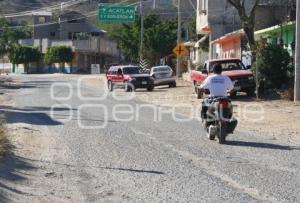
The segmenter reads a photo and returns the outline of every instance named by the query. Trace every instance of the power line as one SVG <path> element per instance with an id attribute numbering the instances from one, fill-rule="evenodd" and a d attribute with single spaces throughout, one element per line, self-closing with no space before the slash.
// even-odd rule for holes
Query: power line
<path id="1" fill-rule="evenodd" d="M 6 14 L 2 17 L 9 18 L 20 17 L 25 16 L 29 16 L 37 12 L 47 11 L 51 11 L 58 10 L 60 9 L 62 4 L 58 4 L 56 5 L 50 6 L 28 11 L 14 13 Z M 64 6 L 67 7 L 73 6 L 84 2 L 86 2 L 89 0 L 70 0 L 72 1 L 64 2 Z"/>
<path id="2" fill-rule="evenodd" d="M 16 29 L 20 28 L 29 27 L 40 27 L 44 26 L 53 25 L 58 23 L 60 22 L 54 21 L 56 22 L 52 22 L 40 24 L 20 26 L 7 26 L 10 28 Z M 69 19 L 66 21 L 60 21 L 62 22 L 66 22 L 72 20 L 77 20 L 89 18 L 94 16 L 98 15 L 98 9 L 87 13 L 86 13 L 82 15 L 86 15 L 84 17 Z M 189 16 L 192 16 L 194 14 L 190 12 L 194 10 L 192 9 L 185 9 L 178 12 L 182 15 L 183 14 L 189 14 Z M 169 15 L 173 14 L 174 16 L 174 12 L 162 12 L 164 11 L 157 12 L 157 11 L 153 14 L 158 15 Z M 128 2 L 130 0 L 125 0 L 120 2 L 111 4 L 112 6 Z M 126 5 L 129 6 L 137 5 L 141 2 L 135 2 L 133 3 Z M 181 16 L 183 20 L 184 19 L 188 19 L 191 17 Z M 81 2 L 84 1 L 86 2 L 88 0 L 80 0 Z M 151 1 L 153 0 L 146 0 L 148 1 L 144 1 L 144 2 Z M 69 2 L 73 2 L 75 1 L 71 1 Z M 138 13 L 135 15 L 139 15 Z M 71 4 L 67 5 L 70 6 L 70 5 Z"/>
<path id="3" fill-rule="evenodd" d="M 20 28 L 29 27 L 39 27 L 51 25 L 57 24 L 60 22 L 55 21 L 55 22 L 39 24 L 32 25 L 18 26 L 7 26 L 10 28 L 16 29 Z M 84 19 L 98 15 L 98 10 L 94 10 L 96 11 L 92 11 L 86 14 L 82 14 L 84 15 L 84 17 L 74 18 L 63 21 L 59 21 L 62 22 L 67 22 L 71 20 L 71 21 L 74 20 L 79 20 Z M 111 4 L 113 5 L 117 5 L 121 3 L 125 3 L 129 1 L 130 0 L 124 0 L 124 1 L 117 3 Z M 127 5 L 130 6 L 138 4 L 140 2 L 136 2 L 134 3 Z M 86 1 L 88 0 L 84 0 Z"/>

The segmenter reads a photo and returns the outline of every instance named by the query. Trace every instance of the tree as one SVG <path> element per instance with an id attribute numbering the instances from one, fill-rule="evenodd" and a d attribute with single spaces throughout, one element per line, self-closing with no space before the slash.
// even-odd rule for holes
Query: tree
<path id="1" fill-rule="evenodd" d="M 51 46 L 53 47 L 49 47 L 46 53 L 44 58 L 45 62 L 46 63 L 50 65 L 55 63 L 59 63 L 61 68 L 63 68 L 65 63 L 69 63 L 72 62 L 73 58 L 72 48 L 68 46 Z"/>
<path id="2" fill-rule="evenodd" d="M 144 39 L 144 43 L 147 48 L 147 49 L 142 50 L 144 51 L 144 56 L 151 62 L 155 65 L 155 64 L 159 63 L 159 59 L 166 56 L 167 55 L 173 51 L 171 50 L 175 47 L 177 38 L 176 33 L 177 35 L 177 23 L 173 21 L 161 21 L 157 15 L 150 15 L 145 18 L 145 23 L 146 29 Z"/>
<path id="3" fill-rule="evenodd" d="M 238 12 L 239 15 L 241 20 L 241 24 L 246 36 L 247 37 L 250 48 L 255 59 L 256 44 L 254 35 L 255 29 L 255 12 L 257 7 L 260 2 L 260 0 L 254 0 L 254 2 L 252 8 L 251 7 L 250 12 L 247 11 L 246 6 L 246 0 L 227 0 L 233 7 L 235 7 Z"/>
<path id="4" fill-rule="evenodd" d="M 41 58 L 41 54 L 38 49 L 33 47 L 27 46 L 14 45 L 9 48 L 8 53 L 9 60 L 14 64 L 20 65 L 18 64 L 24 64 L 25 72 L 28 73 L 28 65 L 33 62 L 39 63 L 38 62 Z"/>
<path id="5" fill-rule="evenodd" d="M 199 37 L 197 33 L 196 26 L 197 28 L 197 18 L 195 17 L 193 17 L 192 21 L 191 19 L 188 25 L 190 35 L 190 39 L 194 41 L 198 41 L 198 37 Z"/>
<path id="6" fill-rule="evenodd" d="M 274 88 L 279 89 L 288 84 L 290 69 L 290 62 L 291 58 L 287 50 L 285 50 L 282 46 L 275 44 L 269 44 L 264 40 L 262 40 L 257 43 L 257 64 L 260 70 L 259 73 L 259 81 L 263 82 L 265 88 Z"/>
<path id="7" fill-rule="evenodd" d="M 176 44 L 177 34 L 177 24 L 175 21 L 161 20 L 158 15 L 150 14 L 144 18 L 144 47 L 146 47 L 143 51 L 144 56 L 153 64 L 159 63 L 159 59 L 171 53 Z M 117 41 L 119 47 L 125 57 L 127 61 L 137 62 L 139 58 L 140 32 L 141 19 L 137 18 L 135 22 L 131 24 L 122 24 L 112 27 L 108 30 L 110 38 Z"/>
<path id="8" fill-rule="evenodd" d="M 8 23 L 5 18 L 0 18 L 0 55 L 2 55 L 6 54 L 10 47 L 15 46 L 13 45 L 17 44 L 18 40 L 23 38 L 27 38 L 31 36 L 31 30 L 27 27 L 26 26 L 21 28 L 14 28 L 10 27 Z"/>

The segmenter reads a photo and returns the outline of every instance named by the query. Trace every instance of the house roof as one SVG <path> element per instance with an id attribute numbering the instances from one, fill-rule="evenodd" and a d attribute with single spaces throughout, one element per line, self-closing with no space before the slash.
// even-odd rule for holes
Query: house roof
<path id="1" fill-rule="evenodd" d="M 205 61 L 208 62 L 213 62 L 228 61 L 234 61 L 239 60 L 239 61 L 242 59 L 236 58 L 225 58 L 227 59 L 222 58 L 220 59 L 212 59 Z"/>
<path id="2" fill-rule="evenodd" d="M 209 37 L 208 33 L 207 35 L 204 35 L 201 39 L 196 42 L 195 47 L 198 48 L 199 48 L 201 43 L 205 42 L 205 40 Z"/>
<path id="3" fill-rule="evenodd" d="M 296 26 L 294 21 L 290 22 L 289 22 L 286 24 L 278 25 L 264 29 L 256 31 L 255 34 L 257 36 L 259 36 L 265 34 L 270 34 L 280 32 L 282 28 L 286 29 L 295 28 L 295 26 Z"/>
<path id="4" fill-rule="evenodd" d="M 184 46 L 189 47 L 194 47 L 196 43 L 197 42 L 190 41 L 188 41 L 184 43 Z"/>
<path id="5" fill-rule="evenodd" d="M 67 11 L 61 15 L 60 16 L 62 21 L 76 20 L 80 20 L 80 23 L 85 23 L 87 26 L 88 32 L 95 33 L 106 33 L 106 31 L 99 28 L 91 23 L 87 21 L 87 16 L 86 16 L 79 12 L 75 11 Z"/>
<path id="6" fill-rule="evenodd" d="M 48 11 L 35 11 L 37 12 L 33 12 L 32 15 L 35 16 L 52 16 L 52 12 Z"/>
<path id="7" fill-rule="evenodd" d="M 263 29 L 255 32 L 255 37 L 258 37 L 267 34 L 271 34 L 280 32 L 282 28 L 285 29 L 290 29 L 295 28 L 295 22 L 293 21 L 282 25 L 278 25 Z M 239 39 L 240 37 L 245 35 L 243 29 L 241 29 L 230 33 L 229 33 L 211 42 L 212 44 L 216 44 L 225 43 L 229 41 L 232 41 L 236 39 Z"/>
<path id="8" fill-rule="evenodd" d="M 94 33 L 106 33 L 106 31 L 99 28 L 92 24 L 88 22 L 87 23 L 89 28 L 89 32 Z"/>
<path id="9" fill-rule="evenodd" d="M 79 12 L 75 11 L 70 11 L 69 10 L 65 11 L 62 15 L 61 13 L 60 18 L 65 19 L 71 20 L 76 19 L 86 19 L 86 16 Z"/>
<path id="10" fill-rule="evenodd" d="M 229 33 L 211 42 L 213 44 L 217 44 L 226 42 L 231 41 L 237 39 L 241 39 L 239 38 L 245 35 L 243 30 L 241 29 L 236 31 L 235 31 L 231 33 Z"/>

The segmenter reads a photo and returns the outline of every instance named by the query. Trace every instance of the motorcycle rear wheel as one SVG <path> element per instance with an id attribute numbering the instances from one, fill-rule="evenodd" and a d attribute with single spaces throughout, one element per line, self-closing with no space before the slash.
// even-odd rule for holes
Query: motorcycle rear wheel
<path id="1" fill-rule="evenodd" d="M 220 122 L 219 125 L 219 137 L 218 135 L 219 140 L 219 144 L 224 144 L 226 142 L 227 130 L 227 123 L 225 122 Z"/>

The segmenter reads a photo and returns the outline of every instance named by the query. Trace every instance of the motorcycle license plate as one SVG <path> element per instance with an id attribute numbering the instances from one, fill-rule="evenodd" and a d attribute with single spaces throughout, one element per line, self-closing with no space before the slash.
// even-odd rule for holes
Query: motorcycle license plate
<path id="1" fill-rule="evenodd" d="M 241 90 L 241 87 L 240 86 L 236 86 L 235 85 L 234 90 L 239 91 Z"/>
<path id="2" fill-rule="evenodd" d="M 143 86 L 144 85 L 147 85 L 147 81 L 142 81 Z"/>

